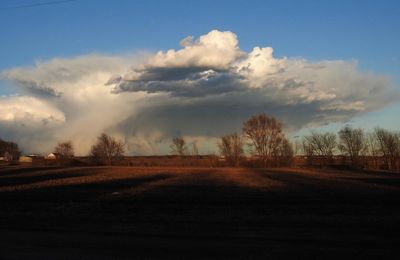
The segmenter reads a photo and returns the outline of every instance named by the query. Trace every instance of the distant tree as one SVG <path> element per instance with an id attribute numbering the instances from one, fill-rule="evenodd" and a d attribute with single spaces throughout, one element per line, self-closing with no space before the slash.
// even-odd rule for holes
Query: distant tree
<path id="1" fill-rule="evenodd" d="M 0 156 L 8 155 L 12 158 L 9 158 L 14 160 L 19 158 L 21 154 L 21 152 L 17 144 L 13 142 L 3 141 L 5 140 L 0 139 Z"/>
<path id="2" fill-rule="evenodd" d="M 325 164 L 332 160 L 336 145 L 336 135 L 332 133 L 319 133 L 312 130 L 311 135 L 303 137 L 303 150 L 306 155 L 311 158 L 317 157 L 321 158 L 323 163 Z"/>
<path id="3" fill-rule="evenodd" d="M 199 152 L 197 144 L 195 143 L 196 142 L 192 143 L 191 155 L 196 156 L 200 155 L 199 154 Z"/>
<path id="4" fill-rule="evenodd" d="M 294 155 L 300 155 L 302 150 L 302 142 L 297 138 L 300 136 L 295 136 L 295 140 L 293 145 L 293 149 Z"/>
<path id="5" fill-rule="evenodd" d="M 171 152 L 176 155 L 182 156 L 187 154 L 188 149 L 186 143 L 186 142 L 183 137 L 176 137 L 172 139 L 172 143 L 170 146 Z"/>
<path id="6" fill-rule="evenodd" d="M 91 147 L 90 157 L 94 160 L 99 163 L 102 163 L 106 165 L 112 165 L 115 161 L 116 160 L 122 157 L 124 153 L 124 144 L 120 141 L 117 140 L 112 137 L 104 133 L 99 136 L 96 144 Z"/>
<path id="7" fill-rule="evenodd" d="M 279 166 L 283 165 L 288 166 L 292 164 L 294 153 L 293 147 L 292 145 L 287 138 L 283 137 L 281 140 L 280 144 L 276 150 L 276 151 L 274 154 L 276 163 L 277 161 L 277 166 Z"/>
<path id="8" fill-rule="evenodd" d="M 269 161 L 276 165 L 276 156 L 281 156 L 283 151 L 289 151 L 286 149 L 282 149 L 282 145 L 289 143 L 285 136 L 283 132 L 282 124 L 275 118 L 271 116 L 264 114 L 259 114 L 251 117 L 243 123 L 243 134 L 249 141 L 248 145 L 250 149 L 249 150 L 252 154 L 260 157 L 264 164 L 264 166 L 267 166 Z M 291 149 L 291 155 L 293 155 L 293 151 Z M 286 155 L 290 156 L 289 154 Z"/>
<path id="9" fill-rule="evenodd" d="M 223 136 L 218 144 L 219 149 L 222 156 L 224 156 L 229 165 L 238 167 L 239 166 L 244 154 L 242 137 L 238 134 L 236 133 L 232 133 L 234 134 L 230 134 Z"/>
<path id="10" fill-rule="evenodd" d="M 315 154 L 313 146 L 311 143 L 310 137 L 306 138 L 307 137 L 303 137 L 302 140 L 302 145 L 301 149 L 302 149 L 304 155 L 309 158 L 313 157 Z"/>
<path id="11" fill-rule="evenodd" d="M 73 145 L 71 141 L 67 141 L 67 142 L 58 143 L 54 150 L 54 152 L 60 155 L 62 159 L 63 158 L 72 158 L 74 155 L 74 150 Z"/>
<path id="12" fill-rule="evenodd" d="M 362 152 L 366 159 L 366 165 L 367 167 L 378 168 L 379 164 L 379 158 L 381 155 L 378 141 L 374 132 L 370 133 L 365 134 L 365 144 L 364 148 Z"/>
<path id="13" fill-rule="evenodd" d="M 374 132 L 378 145 L 381 155 L 382 155 L 387 169 L 399 169 L 400 163 L 400 133 L 392 132 L 382 128 L 376 128 Z"/>
<path id="14" fill-rule="evenodd" d="M 351 162 L 353 166 L 359 166 L 360 162 L 360 155 L 365 147 L 365 136 L 363 130 L 359 128 L 358 129 L 354 129 L 348 126 L 345 127 L 339 131 L 339 140 L 340 142 L 338 146 L 339 150 L 346 155 L 350 157 Z"/>

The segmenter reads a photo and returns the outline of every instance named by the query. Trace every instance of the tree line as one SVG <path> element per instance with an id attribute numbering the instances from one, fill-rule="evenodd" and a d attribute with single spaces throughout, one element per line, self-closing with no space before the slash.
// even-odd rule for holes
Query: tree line
<path id="1" fill-rule="evenodd" d="M 21 152 L 17 144 L 13 142 L 3 141 L 5 140 L 0 139 L 0 157 L 2 157 L 6 160 L 10 160 L 18 159 L 21 154 Z"/>
<path id="2" fill-rule="evenodd" d="M 293 154 L 293 148 L 283 131 L 282 123 L 274 117 L 263 114 L 251 116 L 247 121 L 243 123 L 242 133 L 237 133 L 237 132 L 228 134 L 221 137 L 217 144 L 220 154 L 225 160 L 228 165 L 233 166 L 241 166 L 245 159 L 245 145 L 247 145 L 249 153 L 257 159 L 264 167 L 275 166 L 289 165 L 292 160 Z M 196 155 L 197 147 L 194 143 L 193 146 L 192 153 L 189 153 L 189 149 L 183 137 L 174 137 L 170 146 L 172 154 L 181 156 L 188 155 Z"/>
<path id="3" fill-rule="evenodd" d="M 113 165 L 115 161 L 121 159 L 124 155 L 124 143 L 104 133 L 97 137 L 97 141 L 91 148 L 89 154 L 90 159 L 96 164 Z M 69 159 L 74 157 L 74 148 L 71 141 L 66 142 L 58 143 L 54 149 L 54 153 L 61 159 Z"/>
<path id="4" fill-rule="evenodd" d="M 282 123 L 274 117 L 262 114 L 252 116 L 243 123 L 241 132 L 230 133 L 220 137 L 217 143 L 219 153 L 227 165 L 238 167 L 247 163 L 251 160 L 259 166 L 266 167 L 288 166 L 292 164 L 295 153 L 303 155 L 309 165 L 328 165 L 334 162 L 336 156 L 341 156 L 350 162 L 350 166 L 361 168 L 383 168 L 391 170 L 400 169 L 400 133 L 391 131 L 381 128 L 376 128 L 370 133 L 365 133 L 363 129 L 346 126 L 337 133 L 327 132 L 323 133 L 314 131 L 303 137 L 300 144 L 293 145 L 285 135 Z M 97 142 L 90 148 L 89 157 L 96 164 L 112 165 L 124 156 L 125 146 L 123 142 L 103 133 L 97 138 Z M 178 156 L 190 155 L 195 156 L 199 155 L 197 144 L 188 145 L 182 136 L 172 138 L 170 146 L 171 153 Z M 54 149 L 54 153 L 60 158 L 67 159 L 74 157 L 74 148 L 71 141 L 58 143 Z M 0 157 L 6 154 L 15 159 L 19 157 L 21 153 L 16 143 L 0 140 Z M 246 154 L 252 155 L 246 158 Z"/>
<path id="5" fill-rule="evenodd" d="M 375 128 L 373 132 L 367 134 L 362 128 L 353 128 L 349 126 L 344 126 L 337 134 L 330 132 L 323 133 L 314 131 L 302 138 L 300 147 L 300 151 L 296 151 L 296 155 L 301 155 L 305 157 L 307 165 L 329 165 L 335 163 L 335 156 L 340 156 L 349 161 L 351 166 L 355 168 L 382 168 L 390 170 L 400 170 L 400 132 L 391 131 L 381 128 Z M 261 163 L 259 165 L 265 167 L 287 166 L 292 164 L 295 153 L 294 146 L 285 135 L 283 130 L 282 123 L 277 119 L 271 116 L 265 114 L 253 115 L 243 123 L 241 134 L 236 132 L 222 136 L 218 144 L 219 152 L 230 166 L 240 166 L 246 161 L 245 152 L 245 146 L 251 158 Z M 186 150 L 184 140 L 181 136 L 173 140 L 172 151 L 179 151 L 175 154 L 183 155 Z M 347 162 L 340 161 L 335 164 L 345 163 Z"/>
<path id="6" fill-rule="evenodd" d="M 332 162 L 334 155 L 339 155 L 344 156 L 350 160 L 350 164 L 354 167 L 361 168 L 382 168 L 390 170 L 396 170 L 400 169 L 400 133 L 380 128 L 375 128 L 373 132 L 366 133 L 362 128 L 353 128 L 347 125 L 338 132 L 338 135 L 329 132 L 323 133 L 312 131 L 310 135 L 303 137 L 302 144 L 303 152 L 307 157 L 311 165 L 318 159 L 322 164 L 328 164 Z"/>
<path id="7" fill-rule="evenodd" d="M 242 133 L 233 133 L 222 136 L 218 144 L 220 153 L 231 166 L 238 166 L 243 162 L 245 153 L 244 145 L 247 144 L 248 152 L 260 162 L 264 167 L 290 165 L 294 152 L 291 144 L 284 133 L 282 123 L 274 117 L 262 114 L 252 116 L 242 124 Z"/>

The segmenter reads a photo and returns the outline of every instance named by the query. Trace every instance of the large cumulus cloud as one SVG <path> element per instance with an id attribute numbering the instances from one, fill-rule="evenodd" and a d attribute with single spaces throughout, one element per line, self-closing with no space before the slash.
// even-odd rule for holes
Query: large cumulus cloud
<path id="1" fill-rule="evenodd" d="M 356 61 L 344 61 L 340 60 L 311 62 L 301 58 L 275 58 L 271 47 L 255 47 L 248 54 L 240 49 L 237 37 L 234 33 L 214 30 L 196 40 L 190 36 L 181 41 L 182 49 L 161 51 L 143 56 L 123 56 L 91 55 L 38 62 L 32 67 L 13 68 L 1 72 L 0 77 L 18 88 L 19 97 L 4 97 L 0 102 L 0 109 L 6 111 L 0 115 L 0 136 L 21 140 L 27 135 L 32 138 L 24 138 L 24 147 L 31 150 L 37 147 L 37 140 L 41 141 L 40 151 L 51 149 L 55 142 L 70 139 L 75 142 L 79 153 L 86 153 L 98 134 L 105 131 L 124 139 L 130 153 L 140 154 L 168 152 L 167 140 L 173 135 L 184 135 L 194 143 L 201 140 L 203 153 L 214 149 L 211 144 L 219 135 L 240 129 L 241 123 L 252 114 L 264 112 L 281 118 L 290 131 L 331 122 L 343 122 L 357 115 L 382 108 L 394 100 L 396 95 L 388 77 L 359 71 Z M 14 131 L 22 121 L 26 127 Z"/>

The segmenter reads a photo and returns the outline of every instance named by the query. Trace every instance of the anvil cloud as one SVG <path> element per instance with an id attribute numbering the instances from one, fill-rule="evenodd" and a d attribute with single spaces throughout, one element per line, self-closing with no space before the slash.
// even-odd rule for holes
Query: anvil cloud
<path id="1" fill-rule="evenodd" d="M 165 153 L 169 137 L 176 135 L 185 135 L 191 142 L 202 141 L 201 152 L 210 152 L 215 137 L 240 129 L 242 121 L 254 113 L 267 113 L 278 117 L 283 120 L 286 127 L 291 130 L 333 122 L 344 122 L 358 115 L 382 108 L 392 102 L 394 90 L 388 77 L 359 71 L 356 61 L 330 60 L 311 62 L 301 58 L 275 58 L 271 47 L 255 47 L 248 53 L 240 49 L 238 38 L 233 32 L 214 30 L 196 39 L 190 36 L 181 41 L 181 50 L 160 51 L 154 54 L 126 56 L 115 56 L 95 54 L 69 58 L 59 58 L 38 62 L 32 67 L 11 68 L 0 72 L 0 79 L 14 85 L 19 95 L 2 97 L 0 101 L 0 137 L 19 142 L 25 150 L 32 152 L 47 152 L 59 141 L 73 140 L 79 154 L 86 154 L 100 132 L 107 132 L 125 140 L 129 154 L 150 154 Z"/>

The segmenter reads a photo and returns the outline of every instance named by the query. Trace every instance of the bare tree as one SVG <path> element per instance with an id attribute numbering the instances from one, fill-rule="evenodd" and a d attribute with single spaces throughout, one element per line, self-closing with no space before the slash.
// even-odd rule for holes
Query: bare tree
<path id="1" fill-rule="evenodd" d="M 302 142 L 297 138 L 300 136 L 295 136 L 294 138 L 293 149 L 294 155 L 300 155 L 302 150 Z"/>
<path id="2" fill-rule="evenodd" d="M 315 155 L 314 149 L 313 146 L 310 141 L 310 138 L 303 137 L 302 144 L 302 150 L 303 152 L 306 157 L 310 158 Z"/>
<path id="3" fill-rule="evenodd" d="M 198 147 L 196 142 L 193 142 L 192 144 L 191 155 L 196 156 L 196 158 L 199 154 L 199 152 Z"/>
<path id="4" fill-rule="evenodd" d="M 182 156 L 186 154 L 188 149 L 186 143 L 186 142 L 183 137 L 176 137 L 172 139 L 172 144 L 170 145 L 171 151 L 173 154 L 177 155 Z"/>
<path id="5" fill-rule="evenodd" d="M 221 140 L 218 144 L 219 150 L 220 150 L 220 154 L 225 157 L 225 159 L 228 163 L 230 165 L 238 167 L 239 166 L 244 154 L 242 137 L 238 134 L 236 133 L 232 133 L 234 134 L 229 134 L 222 137 L 221 136 Z"/>
<path id="6" fill-rule="evenodd" d="M 332 133 L 319 133 L 312 130 L 311 135 L 303 137 L 303 149 L 305 154 L 311 159 L 315 157 L 318 157 L 322 159 L 323 164 L 325 164 L 332 160 L 332 159 L 336 145 L 336 135 Z"/>
<path id="7" fill-rule="evenodd" d="M 360 155 L 363 150 L 365 146 L 365 138 L 363 130 L 359 128 L 358 129 L 354 129 L 348 126 L 345 127 L 338 132 L 339 136 L 340 142 L 338 146 L 339 150 L 346 155 L 349 156 L 352 164 L 352 166 L 359 166 L 360 164 Z"/>
<path id="8" fill-rule="evenodd" d="M 374 132 L 372 133 L 367 133 L 365 136 L 365 146 L 362 152 L 364 157 L 366 158 L 365 161 L 367 167 L 378 168 L 379 166 L 379 158 L 381 154 L 380 151 L 379 144 L 376 137 Z"/>
<path id="9" fill-rule="evenodd" d="M 112 165 L 116 159 L 120 158 L 123 156 L 124 152 L 124 144 L 120 141 L 118 141 L 112 137 L 107 135 L 108 134 L 102 133 L 98 138 L 98 140 L 96 144 L 91 147 L 91 149 L 90 156 L 97 162 L 102 163 L 108 165 Z"/>
<path id="10" fill-rule="evenodd" d="M 67 142 L 58 143 L 54 150 L 54 152 L 59 154 L 61 157 L 62 158 L 70 158 L 74 156 L 74 150 L 73 145 L 71 141 L 67 141 Z"/>
<path id="11" fill-rule="evenodd" d="M 385 129 L 380 128 L 376 128 L 374 132 L 377 140 L 379 149 L 383 158 L 387 169 L 398 169 L 400 165 L 400 134 L 398 133 L 391 132 Z"/>
<path id="12" fill-rule="evenodd" d="M 265 114 L 261 114 L 250 117 L 243 125 L 243 131 L 244 135 L 249 141 L 248 145 L 251 153 L 260 157 L 264 164 L 264 166 L 268 166 L 268 161 L 276 162 L 276 156 L 279 156 L 279 151 L 285 151 L 281 149 L 281 145 L 288 143 L 288 142 L 283 132 L 282 125 L 276 118 L 269 116 Z"/>
<path id="13" fill-rule="evenodd" d="M 5 140 L 0 139 L 0 157 L 8 157 L 9 160 L 14 160 L 19 158 L 21 154 L 21 152 L 17 144 L 13 142 L 3 141 Z"/>
<path id="14" fill-rule="evenodd" d="M 283 139 L 282 137 L 280 144 L 277 149 L 275 153 L 275 161 L 277 164 L 277 166 L 281 166 L 283 165 L 288 166 L 292 164 L 293 160 L 294 152 L 292 144 L 290 143 L 288 139 L 284 137 Z"/>

